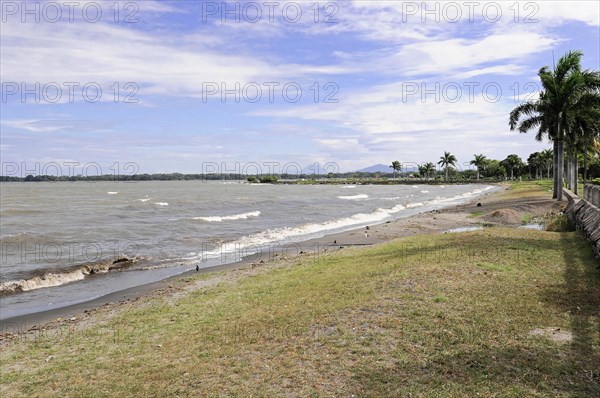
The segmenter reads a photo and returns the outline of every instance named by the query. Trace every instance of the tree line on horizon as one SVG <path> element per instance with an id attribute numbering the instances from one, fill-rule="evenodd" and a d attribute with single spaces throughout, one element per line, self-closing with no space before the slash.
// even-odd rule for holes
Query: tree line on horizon
<path id="1" fill-rule="evenodd" d="M 554 177 L 554 152 L 551 148 L 539 152 L 535 152 L 529 155 L 525 161 L 516 154 L 511 154 L 502 160 L 491 159 L 483 154 L 475 154 L 469 162 L 473 169 L 460 170 L 456 156 L 446 151 L 437 163 L 427 162 L 417 165 L 411 162 L 409 167 L 396 160 L 390 163 L 391 173 L 373 172 L 356 172 L 317 174 L 312 173 L 261 175 L 249 175 L 237 173 L 219 173 L 199 174 L 167 173 L 120 175 L 111 174 L 88 176 L 79 175 L 73 176 L 29 175 L 24 177 L 8 176 L 0 176 L 0 182 L 55 182 L 78 181 L 167 181 L 180 180 L 229 181 L 240 181 L 272 183 L 282 180 L 311 180 L 319 178 L 362 179 L 378 179 L 388 177 L 395 179 L 399 176 L 404 179 L 440 180 L 461 182 L 474 180 L 499 181 L 510 179 L 521 179 L 534 180 Z M 578 175 L 584 176 L 584 180 L 600 179 L 600 142 L 596 142 L 595 147 L 587 155 L 579 154 L 579 163 Z"/>
<path id="2" fill-rule="evenodd" d="M 459 170 L 456 156 L 446 151 L 437 163 L 429 162 L 418 165 L 418 169 L 414 171 L 404 167 L 402 163 L 397 160 L 393 161 L 389 167 L 393 170 L 393 179 L 398 174 L 404 177 L 413 177 L 430 179 L 443 178 L 449 181 L 454 179 L 465 180 L 474 179 L 479 180 L 484 179 L 489 180 L 522 179 L 537 180 L 545 178 L 551 178 L 554 174 L 554 155 L 552 149 L 548 149 L 530 154 L 526 161 L 514 153 L 501 160 L 491 159 L 482 154 L 475 154 L 469 163 L 475 169 Z M 581 154 L 579 164 L 586 164 L 578 169 L 578 174 L 585 175 L 586 179 L 600 178 L 600 142 L 588 159 L 584 162 Z"/>

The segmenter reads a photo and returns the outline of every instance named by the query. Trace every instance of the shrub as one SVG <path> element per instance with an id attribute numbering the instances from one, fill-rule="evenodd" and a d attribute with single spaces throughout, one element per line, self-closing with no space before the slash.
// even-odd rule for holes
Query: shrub
<path id="1" fill-rule="evenodd" d="M 259 177 L 259 181 L 262 183 L 275 183 L 278 181 L 278 177 L 273 175 L 266 175 L 268 176 L 263 176 Z"/>
<path id="2" fill-rule="evenodd" d="M 568 218 L 565 214 L 560 214 L 551 219 L 547 225 L 546 228 L 547 231 L 556 232 L 567 232 L 574 231 L 575 229 L 573 224 Z"/>

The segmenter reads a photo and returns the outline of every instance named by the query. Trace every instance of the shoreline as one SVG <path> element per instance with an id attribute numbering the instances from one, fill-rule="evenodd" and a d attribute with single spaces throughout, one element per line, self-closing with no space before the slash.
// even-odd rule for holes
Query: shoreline
<path id="1" fill-rule="evenodd" d="M 284 244 L 273 246 L 282 250 L 269 250 L 269 254 L 260 252 L 245 257 L 237 261 L 189 271 L 158 281 L 132 287 L 79 303 L 63 307 L 7 318 L 0 321 L 0 334 L 18 334 L 37 329 L 50 323 L 83 318 L 103 307 L 115 307 L 136 301 L 142 298 L 160 295 L 166 291 L 176 290 L 173 285 L 178 284 L 193 275 L 225 272 L 230 273 L 303 256 L 321 256 L 350 246 L 372 246 L 403 237 L 416 235 L 442 233 L 454 228 L 482 225 L 481 220 L 468 217 L 478 209 L 489 211 L 499 207 L 508 207 L 500 200 L 496 200 L 499 194 L 508 190 L 508 186 L 496 185 L 499 189 L 492 192 L 485 192 L 461 204 L 449 206 L 438 210 L 431 210 L 403 218 L 386 221 L 381 223 L 326 235 L 292 244 Z M 477 203 L 481 203 L 482 207 L 477 207 Z M 289 248 L 293 248 L 291 254 Z"/>

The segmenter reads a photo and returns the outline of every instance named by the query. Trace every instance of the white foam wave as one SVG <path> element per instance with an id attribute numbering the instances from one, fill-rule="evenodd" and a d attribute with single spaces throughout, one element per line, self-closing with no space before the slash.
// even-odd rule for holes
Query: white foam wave
<path id="1" fill-rule="evenodd" d="M 329 231 L 341 229 L 358 225 L 380 222 L 392 215 L 405 209 L 404 205 L 397 205 L 392 208 L 388 209 L 379 208 L 371 213 L 361 213 L 348 217 L 338 219 L 322 223 L 314 223 L 301 225 L 296 227 L 278 228 L 265 231 L 252 235 L 240 238 L 239 240 L 218 245 L 214 251 L 206 251 L 201 255 L 205 258 L 209 258 L 221 256 L 225 253 L 243 250 L 248 254 L 252 253 L 252 247 L 259 247 L 262 245 L 289 240 L 296 240 L 300 238 L 312 235 L 319 235 Z"/>
<path id="2" fill-rule="evenodd" d="M 361 200 L 368 199 L 368 195 L 364 194 L 357 194 L 359 195 L 345 196 L 338 196 L 339 199 L 348 200 Z"/>
<path id="3" fill-rule="evenodd" d="M 433 204 L 446 203 L 457 202 L 465 200 L 478 195 L 491 189 L 494 189 L 494 186 L 487 186 L 487 187 L 467 192 L 462 194 L 447 198 L 440 198 L 439 196 L 434 199 L 429 202 Z"/>
<path id="4" fill-rule="evenodd" d="M 115 270 L 123 269 L 129 267 L 137 262 L 137 258 L 132 259 L 123 259 L 127 261 L 121 259 L 113 261 L 108 260 L 93 264 L 88 264 L 77 266 L 63 272 L 52 271 L 44 273 L 41 275 L 32 277 L 28 279 L 13 280 L 0 283 L 0 296 L 26 291 L 58 286 L 81 280 L 92 274 L 103 274 Z"/>
<path id="5" fill-rule="evenodd" d="M 156 202 L 155 205 L 160 206 L 167 206 L 170 205 L 166 202 Z"/>
<path id="6" fill-rule="evenodd" d="M 340 187 L 343 189 L 352 189 L 358 187 L 355 185 L 346 185 L 344 186 Z"/>
<path id="7" fill-rule="evenodd" d="M 117 192 L 107 192 L 107 194 L 111 195 L 115 195 L 119 193 Z"/>
<path id="8" fill-rule="evenodd" d="M 370 213 L 361 213 L 348 217 L 338 219 L 322 223 L 317 223 L 305 224 L 297 227 L 279 228 L 269 230 L 241 238 L 237 241 L 219 244 L 214 251 L 206 251 L 198 256 L 208 258 L 221 256 L 225 253 L 243 251 L 247 254 L 251 254 L 253 247 L 260 251 L 260 246 L 276 242 L 295 241 L 311 236 L 315 236 L 322 235 L 330 231 L 344 229 L 361 225 L 366 225 L 381 222 L 388 218 L 394 214 L 410 208 L 422 207 L 428 205 L 437 205 L 463 201 L 471 197 L 493 188 L 493 185 L 482 189 L 478 189 L 462 194 L 447 198 L 438 198 L 423 202 L 410 203 L 405 205 L 400 204 L 388 209 L 379 208 Z M 445 206 L 434 206 L 438 208 Z"/>
<path id="9" fill-rule="evenodd" d="M 68 273 L 52 273 L 46 274 L 42 277 L 35 277 L 30 279 L 4 282 L 0 284 L 0 293 L 5 294 L 21 291 L 26 291 L 49 287 L 54 287 L 84 279 L 86 275 L 83 270 L 78 270 Z"/>
<path id="10" fill-rule="evenodd" d="M 420 193 L 429 193 L 429 191 L 427 190 L 421 190 Z"/>
<path id="11" fill-rule="evenodd" d="M 251 217 L 256 217 L 260 216 L 261 212 L 259 211 L 250 212 L 232 215 L 226 216 L 213 216 L 195 217 L 191 219 L 195 220 L 199 220 L 209 222 L 220 222 L 227 221 L 240 220 L 247 219 Z"/>
<path id="12" fill-rule="evenodd" d="M 142 199 L 136 199 L 141 202 L 146 202 L 152 199 L 150 198 L 146 198 Z"/>

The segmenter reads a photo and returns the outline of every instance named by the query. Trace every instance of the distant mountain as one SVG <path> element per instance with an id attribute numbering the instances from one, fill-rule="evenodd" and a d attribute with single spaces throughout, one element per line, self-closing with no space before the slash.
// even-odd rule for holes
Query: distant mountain
<path id="1" fill-rule="evenodd" d="M 392 173 L 393 171 L 390 167 L 389 165 L 380 164 L 376 164 L 359 170 L 356 172 L 377 173 L 377 172 L 384 173 Z"/>

